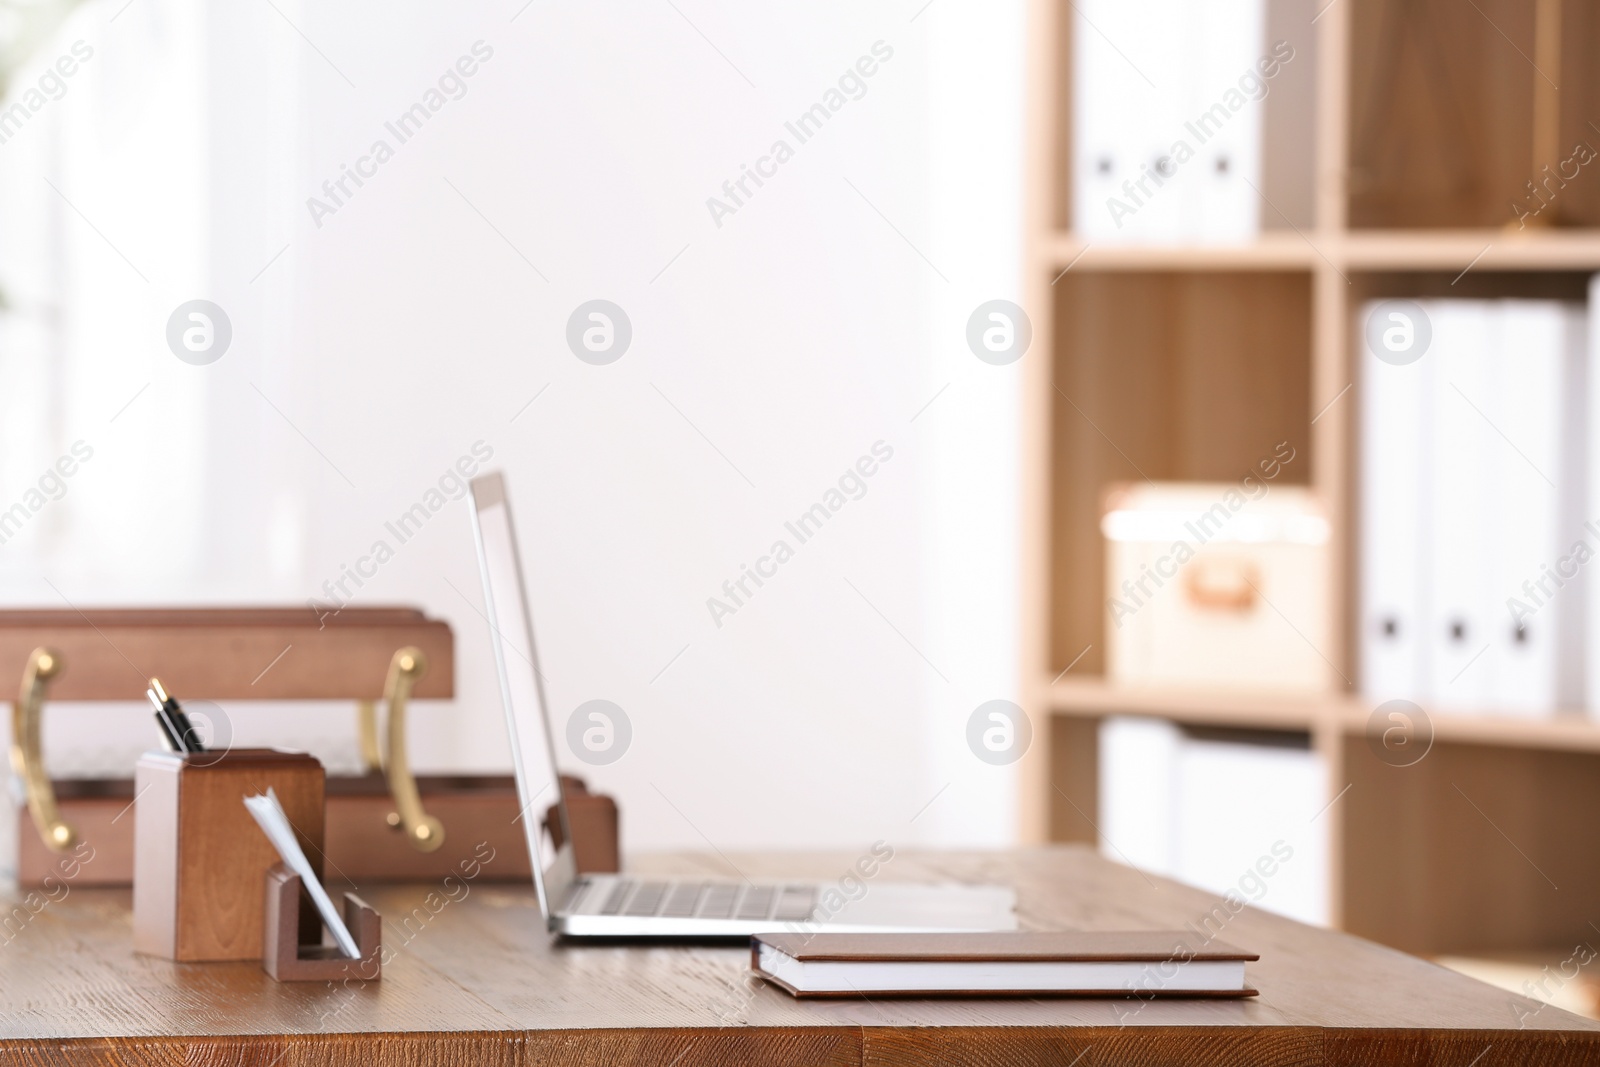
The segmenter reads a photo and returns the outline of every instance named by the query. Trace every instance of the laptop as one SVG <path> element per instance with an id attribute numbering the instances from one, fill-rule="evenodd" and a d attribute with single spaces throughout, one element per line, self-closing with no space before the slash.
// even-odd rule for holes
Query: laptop
<path id="1" fill-rule="evenodd" d="M 564 830 L 569 824 L 559 785 L 554 739 L 504 478 L 497 471 L 472 479 L 470 499 L 491 638 L 511 744 L 516 779 L 538 902 L 551 930 L 571 938 L 732 938 L 773 931 L 820 929 L 839 931 L 1015 930 L 1015 891 L 999 886 L 893 884 L 862 875 L 893 849 L 881 850 L 856 872 L 835 882 L 674 880 L 576 872 L 569 832 L 557 848 L 543 829 L 541 813 L 554 803 Z"/>

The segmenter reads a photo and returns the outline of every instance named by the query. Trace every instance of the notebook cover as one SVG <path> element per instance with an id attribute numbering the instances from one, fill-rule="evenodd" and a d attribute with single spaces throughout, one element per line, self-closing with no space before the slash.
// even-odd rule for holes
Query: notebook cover
<path id="1" fill-rule="evenodd" d="M 1080 962 L 1164 962 L 1182 957 L 1206 961 L 1256 961 L 1261 957 L 1224 942 L 1213 940 L 1199 950 L 1192 949 L 1193 933 L 1180 931 L 1105 932 L 1101 931 L 1050 932 L 1004 931 L 996 932 L 906 933 L 768 933 L 755 935 L 752 942 L 766 944 L 800 961 L 956 962 L 965 961 Z"/>
<path id="2" fill-rule="evenodd" d="M 760 969 L 759 948 L 764 943 L 801 961 L 914 962 L 1137 962 L 1162 963 L 1181 958 L 1203 961 L 1257 961 L 1260 957 L 1225 942 L 1212 941 L 1198 951 L 1190 947 L 1189 933 L 1173 931 L 1108 932 L 1043 932 L 1011 931 L 962 933 L 875 933 L 759 934 L 752 937 L 752 971 L 798 998 L 849 998 L 869 995 L 851 991 L 802 991 Z M 873 990 L 870 997 L 1007 997 L 1014 996 L 1239 998 L 1259 995 L 1257 990 L 1250 988 L 1206 991 L 1146 989 L 1072 990 Z"/>

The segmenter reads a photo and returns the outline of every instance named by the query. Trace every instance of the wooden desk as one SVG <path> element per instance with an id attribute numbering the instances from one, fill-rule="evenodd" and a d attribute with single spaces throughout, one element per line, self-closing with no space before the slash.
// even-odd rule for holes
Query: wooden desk
<path id="1" fill-rule="evenodd" d="M 180 964 L 132 955 L 127 891 L 78 889 L 0 934 L 0 1062 L 56 1063 L 323 1064 L 691 1064 L 1035 1063 L 1101 1065 L 1427 1064 L 1442 1067 L 1600 1064 L 1600 1024 L 1506 993 L 1380 946 L 1246 909 L 1228 920 L 1222 937 L 1262 954 L 1248 972 L 1262 996 L 1244 1001 L 1047 1000 L 799 1002 L 746 976 L 748 951 L 738 947 L 556 946 L 545 935 L 531 891 L 477 882 L 431 898 L 441 886 L 396 886 L 368 892 L 385 916 L 384 945 L 398 951 L 379 983 L 349 988 L 274 983 L 254 964 Z M 1085 848 L 1064 847 L 991 854 L 899 855 L 882 867 L 878 880 L 1007 880 L 1018 886 L 1024 923 L 1031 928 L 1180 928 L 1213 912 L 1217 898 L 1106 862 Z M 855 856 L 760 856 L 731 859 L 750 877 L 840 878 Z M 659 855 L 639 863 L 637 873 L 730 875 L 722 860 Z M 4 895 L 8 915 L 19 899 L 12 891 Z"/>

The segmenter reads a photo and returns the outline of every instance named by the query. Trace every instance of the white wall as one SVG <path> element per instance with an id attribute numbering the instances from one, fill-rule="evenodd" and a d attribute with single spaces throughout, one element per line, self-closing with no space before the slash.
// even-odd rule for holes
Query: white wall
<path id="1" fill-rule="evenodd" d="M 1021 4 L 736 4 L 487 5 L 281 5 L 304 39 L 268 6 L 207 10 L 209 291 L 233 316 L 235 347 L 214 366 L 192 369 L 155 350 L 158 373 L 204 391 L 208 539 L 176 585 L 94 573 L 61 588 L 76 600 L 308 599 L 382 538 L 397 550 L 353 603 L 419 603 L 454 626 L 458 698 L 416 716 L 414 754 L 424 768 L 508 766 L 465 504 L 454 500 L 403 546 L 384 530 L 481 439 L 510 480 L 551 699 L 559 719 L 591 697 L 616 701 L 632 718 L 634 745 L 618 763 L 585 771 L 593 784 L 620 796 L 628 847 L 849 846 L 870 841 L 1002 844 L 1014 836 L 1013 778 L 965 751 L 965 718 L 979 702 L 1015 693 L 1017 369 L 980 364 L 964 346 L 965 318 L 984 299 L 1017 296 L 1020 255 Z M 880 39 L 894 52 L 851 100 L 719 228 L 705 203 L 770 145 Z M 386 130 L 480 39 L 494 54 L 339 210 L 316 225 L 304 204 Z M 632 348 L 610 367 L 583 364 L 565 346 L 567 315 L 596 296 L 621 304 L 633 322 Z M 800 546 L 784 529 L 880 439 L 894 454 L 812 541 Z M 705 603 L 782 537 L 795 556 L 719 628 Z M 346 709 L 286 709 L 266 735 L 348 751 Z M 42 569 L 6 587 L 7 601 L 51 603 Z M 110 488 L 86 482 L 60 505 L 68 516 Z M 154 528 L 133 514 L 118 538 L 149 541 Z M 128 727 L 126 708 L 93 713 Z"/>

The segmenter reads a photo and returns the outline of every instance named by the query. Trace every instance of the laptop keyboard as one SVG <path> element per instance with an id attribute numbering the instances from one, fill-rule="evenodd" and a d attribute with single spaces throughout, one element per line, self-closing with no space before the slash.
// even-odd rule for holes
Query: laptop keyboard
<path id="1" fill-rule="evenodd" d="M 600 914 L 634 917 L 657 917 L 742 920 L 747 921 L 803 921 L 810 918 L 816 906 L 817 887 L 810 885 L 746 885 L 703 883 L 645 882 L 621 878 L 613 883 L 600 909 Z"/>

